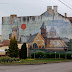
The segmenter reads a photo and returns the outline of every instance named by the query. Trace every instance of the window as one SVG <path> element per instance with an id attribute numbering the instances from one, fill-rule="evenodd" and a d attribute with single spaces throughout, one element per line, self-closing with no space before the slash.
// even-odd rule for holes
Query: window
<path id="1" fill-rule="evenodd" d="M 29 17 L 27 17 L 27 21 L 29 21 Z"/>
<path id="2" fill-rule="evenodd" d="M 35 17 L 32 17 L 32 20 L 35 21 Z"/>
<path id="3" fill-rule="evenodd" d="M 29 47 L 32 48 L 32 46 Z"/>
<path id="4" fill-rule="evenodd" d="M 37 44 L 35 42 L 33 45 L 33 48 L 37 48 Z"/>
<path id="5" fill-rule="evenodd" d="M 38 47 L 41 48 L 41 46 Z"/>
<path id="6" fill-rule="evenodd" d="M 23 21 L 26 21 L 26 19 L 27 18 L 23 17 Z"/>
<path id="7" fill-rule="evenodd" d="M 41 47 L 44 48 L 44 46 Z"/>

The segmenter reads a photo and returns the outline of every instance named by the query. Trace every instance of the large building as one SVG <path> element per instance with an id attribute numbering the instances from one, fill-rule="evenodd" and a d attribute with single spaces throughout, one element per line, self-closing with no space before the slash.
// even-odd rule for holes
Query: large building
<path id="1" fill-rule="evenodd" d="M 22 16 L 18 17 L 17 15 L 11 15 L 8 17 L 2 17 L 2 36 L 1 41 L 2 39 L 2 44 L 0 45 L 8 46 L 9 44 L 9 42 L 10 38 L 15 36 L 18 41 L 19 42 L 21 43 L 26 42 L 27 44 L 27 48 L 32 48 L 33 50 L 33 44 L 36 43 L 37 45 L 37 47 L 35 48 L 39 49 L 43 49 L 47 51 L 47 50 L 51 50 L 51 49 L 55 51 L 58 50 L 58 51 L 62 50 L 61 51 L 65 49 L 63 48 L 67 48 L 69 47 L 65 44 L 70 41 L 68 40 L 71 39 L 72 39 L 72 17 L 67 17 L 66 13 L 65 12 L 65 16 L 61 15 L 58 11 L 58 7 L 56 6 L 47 6 L 47 10 L 45 12 L 38 16 Z"/>
<path id="2" fill-rule="evenodd" d="M 47 34 L 51 35 L 51 34 L 53 31 L 51 30 L 54 30 L 54 34 L 52 35 L 55 36 L 57 32 L 57 34 L 58 34 L 60 38 L 70 38 L 68 39 L 72 38 L 72 26 L 70 20 L 66 17 L 66 13 L 65 12 L 65 16 L 64 16 L 59 13 L 58 12 L 58 7 L 57 6 L 53 6 L 53 9 L 52 6 L 48 6 L 46 11 L 40 15 L 38 16 L 25 16 L 17 17 L 17 15 L 11 15 L 8 17 L 2 17 L 2 40 L 9 40 L 12 36 L 16 36 L 17 40 L 20 41 L 21 41 L 21 37 L 31 36 L 30 35 L 30 34 L 35 35 L 33 34 L 40 33 L 41 33 L 40 27 L 41 27 L 44 21 L 45 24 L 47 29 L 46 29 L 48 33 Z M 24 39 L 24 43 L 26 40 L 28 39 Z M 54 28 L 55 29 L 57 30 L 55 32 Z"/>

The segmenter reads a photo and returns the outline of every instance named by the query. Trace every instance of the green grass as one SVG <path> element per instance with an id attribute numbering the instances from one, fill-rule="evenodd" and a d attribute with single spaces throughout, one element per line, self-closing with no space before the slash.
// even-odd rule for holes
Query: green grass
<path id="1" fill-rule="evenodd" d="M 27 59 L 29 60 L 21 60 L 18 62 L 4 62 L 6 63 L 2 62 L 1 61 L 0 65 L 16 65 L 29 64 L 41 64 L 52 63 L 65 62 L 67 62 L 72 61 L 72 60 L 59 59 L 54 60 L 56 59 L 41 59 L 31 60 Z"/>

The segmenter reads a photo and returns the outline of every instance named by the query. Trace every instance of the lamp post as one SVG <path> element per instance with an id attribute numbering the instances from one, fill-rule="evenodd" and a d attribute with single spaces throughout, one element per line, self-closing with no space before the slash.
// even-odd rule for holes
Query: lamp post
<path id="1" fill-rule="evenodd" d="M 65 54 L 65 59 L 67 59 L 67 55 L 66 54 L 67 48 L 64 48 Z"/>
<path id="2" fill-rule="evenodd" d="M 30 60 L 31 58 L 31 47 L 30 49 Z"/>
<path id="3" fill-rule="evenodd" d="M 35 49 L 37 46 L 37 44 L 35 43 L 33 44 L 34 52 L 34 60 L 35 58 Z"/>
<path id="4" fill-rule="evenodd" d="M 58 51 L 59 55 L 59 60 L 60 58 L 60 51 Z"/>
<path id="5" fill-rule="evenodd" d="M 35 47 L 34 49 L 34 60 L 35 58 Z"/>
<path id="6" fill-rule="evenodd" d="M 56 59 L 56 51 L 55 53 L 55 61 Z"/>

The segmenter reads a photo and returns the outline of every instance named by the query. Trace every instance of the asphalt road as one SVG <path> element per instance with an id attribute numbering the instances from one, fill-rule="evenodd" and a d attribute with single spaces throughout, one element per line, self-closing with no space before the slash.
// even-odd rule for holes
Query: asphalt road
<path id="1" fill-rule="evenodd" d="M 72 62 L 67 62 L 63 63 L 57 63 L 49 64 L 35 65 L 25 65 L 11 66 L 0 66 L 0 72 L 72 72 Z"/>

